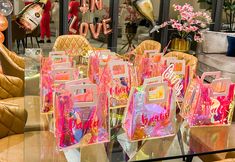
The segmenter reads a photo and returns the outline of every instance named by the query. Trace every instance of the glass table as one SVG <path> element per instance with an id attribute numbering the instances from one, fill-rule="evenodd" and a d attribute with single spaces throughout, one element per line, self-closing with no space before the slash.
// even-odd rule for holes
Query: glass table
<path id="1" fill-rule="evenodd" d="M 234 136 L 235 130 L 235 122 L 231 126 L 201 127 L 189 128 L 186 123 L 177 115 L 177 132 L 174 136 L 136 142 L 129 142 L 127 136 L 119 124 L 111 132 L 112 137 L 110 142 L 96 145 L 92 145 L 85 147 L 63 151 L 59 151 L 56 146 L 56 140 L 53 131 L 53 114 L 40 114 L 40 102 L 39 91 L 30 91 L 33 89 L 37 89 L 39 86 L 39 81 L 35 81 L 31 86 L 27 86 L 28 82 L 26 82 L 26 88 L 24 100 L 24 104 L 25 108 L 28 112 L 28 120 L 26 126 L 26 131 L 24 135 L 24 155 L 25 161 L 31 161 L 38 162 L 36 161 L 65 162 L 93 162 L 97 161 L 102 162 L 146 161 L 154 161 L 180 158 L 183 160 L 191 161 L 194 156 L 206 155 L 210 154 L 225 153 L 219 158 L 223 159 L 227 152 L 235 151 L 235 140 Z M 27 74 L 26 77 L 31 77 L 37 75 L 35 71 L 39 72 L 36 64 L 30 64 L 31 68 L 26 69 Z M 123 110 L 118 111 L 123 113 Z M 31 67 L 35 65 L 35 68 Z"/>

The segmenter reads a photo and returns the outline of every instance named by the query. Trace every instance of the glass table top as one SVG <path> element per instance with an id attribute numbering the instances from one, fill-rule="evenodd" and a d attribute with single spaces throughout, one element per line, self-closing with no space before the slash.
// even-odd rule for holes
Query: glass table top
<path id="1" fill-rule="evenodd" d="M 39 76 L 37 76 L 39 72 L 38 64 L 30 62 L 30 58 L 28 63 L 26 67 L 26 76 L 28 81 L 26 81 L 24 103 L 25 108 L 28 112 L 28 119 L 25 130 L 24 139 L 24 156 L 29 161 L 48 161 L 52 162 L 63 161 L 73 162 L 84 161 L 88 162 L 101 161 L 113 162 L 132 161 L 148 161 L 181 158 L 189 156 L 194 156 L 224 152 L 235 151 L 235 140 L 234 136 L 235 130 L 235 122 L 230 126 L 199 127 L 189 128 L 186 122 L 182 120 L 178 115 L 177 118 L 177 133 L 172 136 L 162 138 L 132 142 L 129 141 L 125 133 L 121 127 L 121 121 L 116 122 L 115 126 L 111 131 L 111 141 L 107 143 L 87 146 L 87 147 L 72 149 L 64 151 L 59 151 L 56 146 L 56 142 L 53 130 L 53 114 L 41 114 L 40 111 L 39 82 Z M 123 110 L 115 111 L 111 111 L 110 117 L 115 116 L 115 112 L 123 113 Z M 34 156 L 29 156 L 29 152 L 33 152 Z"/>

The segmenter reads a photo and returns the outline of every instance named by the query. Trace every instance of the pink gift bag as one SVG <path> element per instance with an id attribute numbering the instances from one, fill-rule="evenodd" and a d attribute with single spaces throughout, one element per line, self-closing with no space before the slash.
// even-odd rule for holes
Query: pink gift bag
<path id="1" fill-rule="evenodd" d="M 144 57 L 139 59 L 140 63 L 136 65 L 137 76 L 138 80 L 138 84 L 139 86 L 142 85 L 145 79 L 154 77 L 161 76 L 161 69 L 160 62 L 153 62 L 155 61 L 151 58 L 146 58 Z"/>
<path id="2" fill-rule="evenodd" d="M 108 64 L 110 76 L 110 81 L 108 85 L 109 86 L 110 102 L 110 108 L 114 108 L 125 107 L 127 103 L 129 94 L 131 87 L 131 81 L 129 67 L 127 62 L 120 60 L 113 60 L 108 63 Z"/>
<path id="3" fill-rule="evenodd" d="M 207 72 L 202 75 L 201 79 L 197 78 L 192 81 L 189 86 L 186 93 L 184 100 L 183 106 L 181 111 L 181 115 L 186 119 L 191 127 L 196 126 L 203 126 L 207 125 L 211 126 L 220 125 L 228 125 L 231 123 L 231 119 L 233 114 L 234 104 L 234 92 L 235 84 L 231 82 L 231 79 L 227 78 L 221 78 L 221 72 Z M 203 83 L 206 76 L 215 76 L 216 78 L 210 83 Z"/>
<path id="4" fill-rule="evenodd" d="M 106 77 L 106 72 L 108 64 L 109 61 L 114 59 L 118 59 L 112 52 L 105 50 L 101 50 L 99 51 L 90 51 L 90 54 L 88 62 L 88 75 L 90 79 L 93 83 L 100 84 L 101 77 Z"/>
<path id="5" fill-rule="evenodd" d="M 184 96 L 188 85 L 190 80 L 189 75 L 190 67 L 185 65 L 185 60 L 177 60 L 176 58 L 166 57 L 168 58 L 164 58 L 166 62 L 165 61 L 166 66 L 164 68 L 166 69 L 162 72 L 162 76 L 165 82 L 166 81 L 167 81 L 169 86 L 174 87 L 175 91 L 176 89 L 177 100 L 179 101 L 183 101 Z"/>
<path id="6" fill-rule="evenodd" d="M 49 58 L 52 60 L 52 64 L 61 63 L 70 62 L 70 59 L 68 55 L 65 55 L 67 54 L 63 51 L 56 51 L 54 52 L 50 52 L 49 54 Z"/>
<path id="7" fill-rule="evenodd" d="M 66 89 L 62 92 L 56 93 L 56 106 L 55 115 L 56 137 L 57 143 L 59 148 L 63 150 L 64 149 L 74 148 L 81 147 L 93 144 L 108 142 L 110 134 L 109 131 L 109 119 L 108 98 L 107 94 L 99 90 L 96 84 L 92 84 L 86 80 L 80 80 L 71 82 L 69 84 L 65 84 Z"/>
<path id="8" fill-rule="evenodd" d="M 148 83 L 143 87 L 136 88 L 132 88 L 129 99 L 123 122 L 123 127 L 130 141 L 147 140 L 145 139 L 159 138 L 167 136 L 171 136 L 175 134 L 175 97 L 174 90 L 168 86 L 166 82 L 162 82 L 160 83 Z"/>
<path id="9" fill-rule="evenodd" d="M 53 113 L 53 93 L 57 90 L 61 88 L 62 84 L 69 80 L 73 80 L 74 78 L 74 69 L 70 68 L 60 69 L 51 69 L 51 66 L 47 68 L 45 67 L 41 69 L 41 77 L 40 81 L 41 87 L 40 91 L 41 105 L 41 112 L 44 113 Z M 49 65 L 44 65 L 47 66 Z"/>

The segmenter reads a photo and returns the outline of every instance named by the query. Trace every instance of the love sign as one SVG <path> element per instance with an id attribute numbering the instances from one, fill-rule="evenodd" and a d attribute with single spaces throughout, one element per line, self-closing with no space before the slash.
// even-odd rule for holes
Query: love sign
<path id="1" fill-rule="evenodd" d="M 108 19 L 104 19 L 100 22 L 95 24 L 84 22 L 81 23 L 79 29 L 80 36 L 81 35 L 85 37 L 87 36 L 88 31 L 89 29 L 91 33 L 93 38 L 96 39 L 99 37 L 101 30 L 106 35 L 110 34 L 112 31 L 109 24 L 111 22 L 111 18 L 106 18 Z M 95 9 L 100 10 L 104 9 L 103 8 L 103 0 L 90 0 L 89 3 L 85 0 L 81 0 L 81 4 L 80 11 L 84 14 L 90 10 L 90 12 L 94 13 Z"/>

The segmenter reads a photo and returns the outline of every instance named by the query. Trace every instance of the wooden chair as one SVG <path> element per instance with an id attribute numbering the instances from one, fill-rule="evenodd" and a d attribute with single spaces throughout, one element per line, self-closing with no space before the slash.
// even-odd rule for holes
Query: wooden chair
<path id="1" fill-rule="evenodd" d="M 165 57 L 176 57 L 181 60 L 185 60 L 186 64 L 186 66 L 189 65 L 190 67 L 190 78 L 193 78 L 195 73 L 196 73 L 197 63 L 198 63 L 198 59 L 192 55 L 181 52 L 177 52 L 173 51 L 174 52 L 170 52 L 165 55 Z"/>

